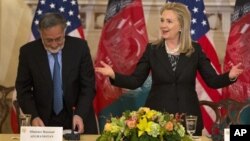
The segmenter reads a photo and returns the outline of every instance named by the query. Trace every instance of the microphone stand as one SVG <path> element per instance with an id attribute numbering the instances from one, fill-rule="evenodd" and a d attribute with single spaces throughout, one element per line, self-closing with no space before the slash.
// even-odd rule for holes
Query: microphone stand
<path id="1" fill-rule="evenodd" d="M 73 118 L 75 114 L 75 107 L 73 107 L 72 110 L 73 110 L 72 123 L 71 133 L 65 134 L 63 136 L 65 140 L 70 140 L 79 141 L 80 139 L 80 133 L 76 133 L 75 135 L 74 130 Z"/>

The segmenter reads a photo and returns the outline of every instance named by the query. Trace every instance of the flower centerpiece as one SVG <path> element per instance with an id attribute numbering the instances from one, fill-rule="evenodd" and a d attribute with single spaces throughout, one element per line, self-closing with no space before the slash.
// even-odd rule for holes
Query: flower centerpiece
<path id="1" fill-rule="evenodd" d="M 142 107 L 137 111 L 131 111 L 133 112 L 128 111 L 124 112 L 120 118 L 112 117 L 110 121 L 105 124 L 103 133 L 101 135 L 96 141 L 192 141 L 191 137 L 185 134 L 185 129 L 181 122 L 182 121 L 181 116 L 183 116 L 178 114 L 174 115 L 169 113 L 163 113 L 146 107 Z"/>

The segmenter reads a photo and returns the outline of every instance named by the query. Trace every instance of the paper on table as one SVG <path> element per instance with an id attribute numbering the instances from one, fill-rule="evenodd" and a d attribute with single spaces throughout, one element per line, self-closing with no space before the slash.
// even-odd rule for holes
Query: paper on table
<path id="1" fill-rule="evenodd" d="M 229 128 L 225 128 L 224 131 L 224 141 L 230 141 L 230 129 Z"/>

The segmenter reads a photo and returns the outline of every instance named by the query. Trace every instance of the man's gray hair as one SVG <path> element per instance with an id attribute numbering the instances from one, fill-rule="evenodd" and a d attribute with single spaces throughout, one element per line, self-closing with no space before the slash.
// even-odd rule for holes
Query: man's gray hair
<path id="1" fill-rule="evenodd" d="M 39 22 L 39 30 L 45 29 L 58 25 L 62 25 L 62 26 L 65 30 L 66 26 L 66 20 L 62 14 L 58 13 L 48 13 L 44 14 L 41 18 Z"/>

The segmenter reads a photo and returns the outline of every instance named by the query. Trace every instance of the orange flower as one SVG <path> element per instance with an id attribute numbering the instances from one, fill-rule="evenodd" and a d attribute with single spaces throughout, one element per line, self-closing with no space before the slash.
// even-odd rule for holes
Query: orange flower
<path id="1" fill-rule="evenodd" d="M 137 123 L 136 124 L 136 120 L 130 119 L 131 120 L 126 120 L 126 123 L 129 128 L 130 129 L 131 129 L 135 128 Z"/>
<path id="2" fill-rule="evenodd" d="M 165 129 L 168 131 L 173 131 L 173 126 L 174 126 L 172 122 L 170 121 L 168 121 L 165 125 Z"/>

